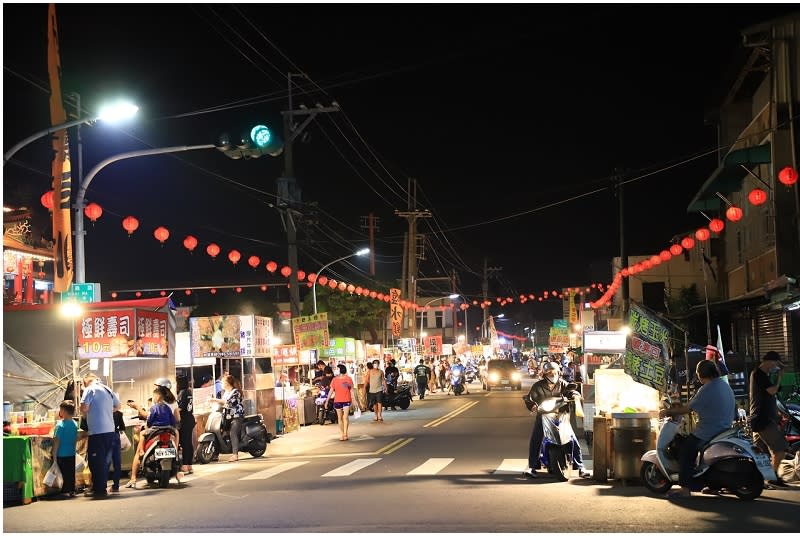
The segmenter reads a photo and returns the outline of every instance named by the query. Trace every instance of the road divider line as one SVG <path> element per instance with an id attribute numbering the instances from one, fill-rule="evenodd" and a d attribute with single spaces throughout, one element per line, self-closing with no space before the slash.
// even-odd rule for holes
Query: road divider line
<path id="1" fill-rule="evenodd" d="M 349 476 L 356 472 L 381 460 L 383 458 L 367 458 L 363 459 L 359 459 L 351 462 L 322 475 L 322 477 L 330 477 Z"/>
<path id="2" fill-rule="evenodd" d="M 387 455 L 392 453 L 396 451 L 405 446 L 415 439 L 416 438 L 407 438 L 395 446 L 387 450 L 386 450 L 381 454 L 386 455 Z"/>
<path id="3" fill-rule="evenodd" d="M 434 475 L 438 473 L 448 465 L 454 461 L 454 458 L 430 458 L 424 463 L 405 474 L 408 475 L 415 476 L 424 475 Z"/>
<path id="4" fill-rule="evenodd" d="M 521 474 L 528 466 L 528 459 L 504 459 L 501 464 L 492 474 Z"/>
<path id="5" fill-rule="evenodd" d="M 248 475 L 239 479 L 240 480 L 255 480 L 266 479 L 281 473 L 304 465 L 310 463 L 307 461 L 302 461 L 298 462 L 286 462 L 271 468 Z"/>
<path id="6" fill-rule="evenodd" d="M 379 455 L 384 453 L 389 449 L 398 444 L 406 439 L 407 438 L 400 438 L 396 440 L 381 448 L 374 452 L 374 454 Z"/>
<path id="7" fill-rule="evenodd" d="M 454 410 L 447 414 L 422 426 L 424 427 L 436 427 L 475 406 L 479 401 L 472 401 Z"/>

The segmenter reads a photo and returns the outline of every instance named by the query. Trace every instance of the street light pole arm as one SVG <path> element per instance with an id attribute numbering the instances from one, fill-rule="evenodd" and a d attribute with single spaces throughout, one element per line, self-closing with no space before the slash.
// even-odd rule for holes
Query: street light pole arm
<path id="1" fill-rule="evenodd" d="M 61 130 L 67 129 L 80 124 L 88 124 L 96 120 L 98 118 L 81 118 L 58 125 L 53 126 L 33 134 L 16 144 L 4 153 L 3 164 L 4 165 L 12 158 L 14 154 L 27 145 L 36 140 L 43 137 Z"/>
<path id="2" fill-rule="evenodd" d="M 317 272 L 317 276 L 314 281 L 312 285 L 313 310 L 315 315 L 317 314 L 316 295 L 316 284 L 318 280 L 321 273 L 328 267 L 336 263 L 354 256 L 359 255 L 356 253 L 352 253 L 354 254 L 347 255 L 334 260 L 322 266 Z"/>
<path id="3" fill-rule="evenodd" d="M 190 146 L 178 146 L 132 151 L 111 156 L 100 162 L 84 177 L 78 190 L 73 208 L 75 212 L 75 279 L 77 283 L 85 283 L 84 233 L 83 208 L 85 195 L 89 185 L 95 176 L 105 167 L 114 162 L 135 157 L 172 153 L 196 150 L 215 148 L 215 144 L 206 144 Z"/>

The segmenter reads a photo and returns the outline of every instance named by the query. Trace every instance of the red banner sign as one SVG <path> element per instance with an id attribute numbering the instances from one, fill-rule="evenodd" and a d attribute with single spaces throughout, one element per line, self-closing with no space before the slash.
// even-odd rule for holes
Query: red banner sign
<path id="1" fill-rule="evenodd" d="M 136 333 L 136 356 L 141 357 L 164 357 L 168 355 L 167 331 L 167 314 L 165 313 L 140 310 L 136 310 L 136 317 L 137 326 Z"/>
<path id="2" fill-rule="evenodd" d="M 76 322 L 76 332 L 79 358 L 155 357 L 166 357 L 168 353 L 167 330 L 167 313 L 128 309 L 117 310 L 87 311 Z"/>
<path id="3" fill-rule="evenodd" d="M 296 345 L 275 345 L 273 348 L 272 364 L 274 368 L 277 365 L 287 365 L 292 366 L 301 364 L 298 350 Z"/>
<path id="4" fill-rule="evenodd" d="M 437 356 L 442 354 L 442 336 L 430 336 L 424 338 L 423 341 L 424 355 L 428 355 Z"/>

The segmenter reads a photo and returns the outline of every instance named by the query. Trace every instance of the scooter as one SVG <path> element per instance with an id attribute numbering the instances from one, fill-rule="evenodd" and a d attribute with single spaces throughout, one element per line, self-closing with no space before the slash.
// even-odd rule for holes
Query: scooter
<path id="1" fill-rule="evenodd" d="M 465 378 L 466 383 L 474 383 L 477 378 L 477 370 L 472 364 L 468 364 L 465 369 L 464 380 Z"/>
<path id="2" fill-rule="evenodd" d="M 464 390 L 464 377 L 462 373 L 462 369 L 459 367 L 452 367 L 451 370 L 451 383 L 453 391 L 456 396 L 463 394 Z"/>
<path id="3" fill-rule="evenodd" d="M 159 488 L 166 488 L 171 478 L 176 477 L 181 465 L 178 455 L 178 449 L 175 429 L 171 427 L 153 427 L 145 438 L 145 442 L 139 472 L 145 476 L 147 482 L 151 485 L 158 479 Z"/>
<path id="4" fill-rule="evenodd" d="M 397 380 L 389 381 L 387 378 L 387 391 L 385 394 L 383 402 L 383 408 L 390 408 L 394 410 L 398 407 L 404 410 L 409 408 L 412 400 L 411 387 L 408 382 L 398 382 Z"/>
<path id="5" fill-rule="evenodd" d="M 779 420 L 779 426 L 784 435 L 788 445 L 785 454 L 785 459 L 793 459 L 795 455 L 800 449 L 800 405 L 791 403 L 785 403 L 780 398 L 776 398 Z M 791 397 L 797 393 L 797 387 L 795 391 L 786 399 L 791 401 Z"/>
<path id="6" fill-rule="evenodd" d="M 206 423 L 205 431 L 198 439 L 198 445 L 195 451 L 195 458 L 199 463 L 206 464 L 217 459 L 220 453 L 225 454 L 232 454 L 232 447 L 227 427 L 223 425 L 222 401 L 214 401 L 211 405 L 211 410 Z M 248 453 L 255 458 L 261 457 L 267 449 L 267 444 L 271 442 L 272 436 L 266 429 L 261 414 L 244 416 L 240 432 L 239 451 Z"/>
<path id="7" fill-rule="evenodd" d="M 744 410 L 740 410 L 740 419 L 733 427 L 717 435 L 701 448 L 698 458 L 699 463 L 692 477 L 692 487 L 706 487 L 718 491 L 725 489 L 729 490 L 743 500 L 754 500 L 762 494 L 765 480 L 775 480 L 776 476 L 769 455 L 757 452 L 748 435 Z M 661 419 L 656 449 L 648 451 L 642 456 L 641 479 L 647 488 L 657 494 L 664 494 L 678 482 L 680 444 L 686 436 L 678 432 L 683 416 L 676 417 Z"/>
<path id="8" fill-rule="evenodd" d="M 537 409 L 537 414 L 540 415 L 543 428 L 543 439 L 540 452 L 540 458 L 542 465 L 548 469 L 548 473 L 553 475 L 562 481 L 567 481 L 566 470 L 573 457 L 573 446 L 578 442 L 570 422 L 568 406 L 570 400 L 564 396 L 544 399 Z"/>
<path id="9" fill-rule="evenodd" d="M 316 422 L 321 425 L 324 425 L 326 420 L 329 420 L 333 425 L 339 421 L 335 409 L 329 407 L 326 409 L 325 405 L 327 401 L 329 388 L 325 389 L 324 387 L 320 386 L 319 396 L 315 399 L 316 413 Z"/>

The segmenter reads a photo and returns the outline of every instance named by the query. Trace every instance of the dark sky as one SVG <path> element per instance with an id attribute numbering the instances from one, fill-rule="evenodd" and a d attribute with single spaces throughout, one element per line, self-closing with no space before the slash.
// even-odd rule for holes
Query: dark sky
<path id="1" fill-rule="evenodd" d="M 433 278 L 457 268 L 463 294 L 478 296 L 483 258 L 503 269 L 490 294 L 505 296 L 584 284 L 609 277 L 591 266 L 606 266 L 619 251 L 618 204 L 610 189 L 500 222 L 494 220 L 560 202 L 608 185 L 617 168 L 633 178 L 682 162 L 716 146 L 716 129 L 704 124 L 704 115 L 720 102 L 741 56 L 740 29 L 791 11 L 791 5 L 456 5 L 323 5 L 58 4 L 63 92 L 78 92 L 88 114 L 109 97 L 125 95 L 142 108 L 137 119 L 123 127 L 83 127 L 84 173 L 108 155 L 151 147 L 213 143 L 222 131 L 239 132 L 260 121 L 280 129 L 280 111 L 286 109 L 286 72 L 305 71 L 325 92 L 305 86 L 296 89 L 295 104 L 339 103 L 345 112 L 318 117 L 307 129 L 309 140 L 295 147 L 296 174 L 303 187 L 303 202 L 318 202 L 317 227 L 304 234 L 299 263 L 307 272 L 367 244 L 360 218 L 372 212 L 380 218 L 376 279 L 389 280 L 400 276 L 404 221 L 393 213 L 405 209 L 407 177 L 418 178 L 418 207 L 431 209 L 437 217 L 419 226 L 430 237 L 420 275 Z M 106 212 L 94 226 L 87 221 L 86 256 L 87 281 L 101 281 L 104 290 L 266 282 L 265 260 L 287 264 L 285 236 L 272 203 L 283 158 L 234 161 L 211 151 L 135 159 L 111 165 L 94 179 L 86 199 L 99 203 Z M 46 42 L 46 5 L 4 5 L 4 148 L 49 124 Z M 702 224 L 699 216 L 686 214 L 686 205 L 717 163 L 713 154 L 653 175 L 626 186 L 626 232 L 630 254 L 651 254 L 662 250 L 672 236 Z M 50 187 L 48 143 L 44 139 L 20 151 L 4 169 L 4 202 L 32 205 L 39 223 L 49 217 L 37 200 Z M 347 280 L 375 287 L 368 277 L 341 264 L 334 270 Z M 120 224 L 128 213 L 138 217 L 142 227 L 129 239 Z M 173 235 L 162 248 L 151 235 L 154 227 L 165 225 Z M 221 245 L 224 253 L 214 262 L 203 251 L 211 240 Z M 191 256 L 180 243 L 191 232 L 201 243 Z M 235 268 L 224 256 L 235 247 L 244 258 Z M 263 259 L 256 273 L 244 261 L 253 253 Z"/>

